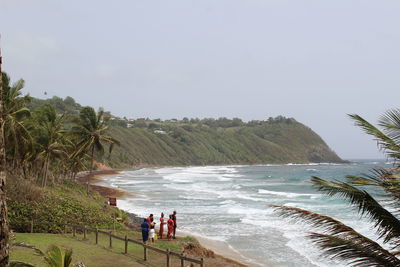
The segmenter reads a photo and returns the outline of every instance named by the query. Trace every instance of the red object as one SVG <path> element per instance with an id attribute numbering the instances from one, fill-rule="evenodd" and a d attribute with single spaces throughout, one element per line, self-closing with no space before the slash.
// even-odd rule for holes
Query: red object
<path id="1" fill-rule="evenodd" d="M 117 206 L 117 202 L 116 198 L 109 197 L 109 205 L 112 206 Z"/>
<path id="2" fill-rule="evenodd" d="M 159 234 L 159 238 L 162 239 L 164 228 L 164 218 L 162 217 L 160 217 L 160 225 Z"/>
<path id="3" fill-rule="evenodd" d="M 168 235 L 167 233 L 168 239 L 170 239 L 174 229 L 174 221 L 171 219 L 170 219 L 167 221 L 168 225 Z"/>

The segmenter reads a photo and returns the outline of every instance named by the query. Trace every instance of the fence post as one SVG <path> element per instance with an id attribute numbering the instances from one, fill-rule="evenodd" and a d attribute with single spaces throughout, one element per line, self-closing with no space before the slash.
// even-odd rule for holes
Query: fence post
<path id="1" fill-rule="evenodd" d="M 143 245 L 144 251 L 144 261 L 147 261 L 147 251 L 146 244 Z"/>
<path id="2" fill-rule="evenodd" d="M 98 228 L 96 228 L 95 237 L 95 243 L 98 244 Z"/>
<path id="3" fill-rule="evenodd" d="M 109 234 L 109 247 L 112 248 L 112 231 L 110 231 Z"/>
<path id="4" fill-rule="evenodd" d="M 34 221 L 32 220 L 31 219 L 30 232 L 33 233 Z"/>
<path id="5" fill-rule="evenodd" d="M 84 226 L 84 232 L 83 230 L 84 238 L 82 239 L 86 240 L 86 226 Z"/>
<path id="6" fill-rule="evenodd" d="M 170 267 L 170 249 L 167 249 L 167 255 L 166 253 L 167 259 L 167 265 L 165 266 Z"/>
<path id="7" fill-rule="evenodd" d="M 128 252 L 128 238 L 126 234 L 125 236 L 125 254 L 129 253 Z"/>
<path id="8" fill-rule="evenodd" d="M 73 229 L 73 237 L 77 236 L 76 235 L 76 227 L 74 224 Z"/>
<path id="9" fill-rule="evenodd" d="M 185 258 L 184 253 L 182 253 L 181 256 L 180 260 L 181 258 L 181 267 L 184 267 L 185 265 L 185 263 L 184 256 Z"/>
<path id="10" fill-rule="evenodd" d="M 204 259 L 203 258 L 199 259 L 201 260 L 200 267 L 204 267 Z"/>

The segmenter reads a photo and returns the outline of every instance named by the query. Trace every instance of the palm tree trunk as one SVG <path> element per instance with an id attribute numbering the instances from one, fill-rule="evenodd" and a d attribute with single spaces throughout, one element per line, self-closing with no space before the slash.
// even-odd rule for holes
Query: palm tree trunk
<path id="1" fill-rule="evenodd" d="M 41 183 L 43 187 L 43 176 L 45 175 L 44 171 L 45 172 L 46 161 L 40 162 L 41 166 L 39 167 L 41 168 L 36 171 L 37 175 L 37 182 L 38 184 Z"/>
<path id="2" fill-rule="evenodd" d="M 45 183 L 46 171 L 47 161 L 45 160 L 43 164 L 43 166 L 42 171 L 43 169 L 41 180 L 41 185 L 43 188 Z"/>
<path id="3" fill-rule="evenodd" d="M 89 194 L 89 187 L 90 179 L 92 174 L 94 162 L 94 150 L 95 148 L 93 144 L 91 154 L 91 164 L 89 174 L 87 177 L 87 194 Z"/>
<path id="4" fill-rule="evenodd" d="M 45 172 L 44 178 L 43 187 L 46 187 L 48 175 L 49 166 L 50 162 L 50 155 L 47 159 L 46 163 Z"/>
<path id="5" fill-rule="evenodd" d="M 2 81 L 2 75 L 1 66 L 2 62 L 1 51 L 0 52 L 0 267 L 9 267 L 9 227 L 7 209 L 5 190 L 6 176 L 6 159 L 5 155 L 4 116 L 3 90 Z"/>

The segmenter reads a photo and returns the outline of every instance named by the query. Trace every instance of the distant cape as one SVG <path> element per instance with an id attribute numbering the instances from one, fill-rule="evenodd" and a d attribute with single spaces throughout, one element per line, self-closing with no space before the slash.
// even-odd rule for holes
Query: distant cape
<path id="1" fill-rule="evenodd" d="M 256 124 L 228 127 L 209 126 L 201 123 L 159 122 L 148 121 L 139 127 L 133 126 L 129 128 L 117 126 L 110 128 L 109 134 L 121 141 L 122 145 L 115 148 L 107 162 L 114 167 L 124 167 L 142 165 L 160 165 L 164 166 L 197 165 L 249 164 L 296 163 L 327 162 L 340 163 L 344 161 L 336 155 L 318 135 L 308 127 L 294 120 L 285 118 L 285 120 L 263 121 Z"/>

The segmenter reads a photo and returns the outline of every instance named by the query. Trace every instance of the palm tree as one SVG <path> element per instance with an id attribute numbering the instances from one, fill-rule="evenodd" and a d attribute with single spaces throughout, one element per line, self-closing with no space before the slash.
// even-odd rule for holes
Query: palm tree
<path id="1" fill-rule="evenodd" d="M 47 182 L 51 160 L 57 158 L 61 157 L 66 154 L 65 149 L 65 132 L 64 127 L 63 116 L 58 116 L 53 105 L 46 104 L 36 111 L 34 114 L 37 128 L 36 129 L 37 147 L 38 145 L 37 157 L 43 160 L 43 171 L 42 186 L 45 187 Z"/>
<path id="2" fill-rule="evenodd" d="M 88 154 L 84 153 L 78 154 L 74 154 L 80 149 L 76 147 L 74 143 L 72 143 L 71 148 L 72 152 L 69 154 L 66 164 L 67 162 L 67 169 L 70 173 L 70 178 L 75 180 L 77 173 L 84 170 L 87 170 L 87 165 L 89 157 Z"/>
<path id="3" fill-rule="evenodd" d="M 319 231 L 310 233 L 309 236 L 313 242 L 323 250 L 324 255 L 343 260 L 352 266 L 400 266 L 400 225 L 399 211 L 400 199 L 400 172 L 398 162 L 400 158 L 400 109 L 394 109 L 386 112 L 380 119 L 378 124 L 382 129 L 382 131 L 356 114 L 349 115 L 355 122 L 357 126 L 361 127 L 366 133 L 375 137 L 380 148 L 385 151 L 388 157 L 395 160 L 395 168 L 387 169 L 373 169 L 369 175 L 361 176 L 347 176 L 348 182 L 330 181 L 316 177 L 312 177 L 311 182 L 316 189 L 332 197 L 336 196 L 345 198 L 351 205 L 356 207 L 361 215 L 373 222 L 378 238 L 376 242 L 360 234 L 354 229 L 331 217 L 298 208 L 286 206 L 274 206 L 276 210 L 281 216 L 294 218 L 303 220 Z M 372 186 L 384 190 L 383 198 L 379 202 L 365 189 Z M 388 245 L 390 249 L 383 248 L 377 241 Z M 388 208 L 395 209 L 393 213 Z"/>
<path id="4" fill-rule="evenodd" d="M 5 267 L 9 266 L 9 227 L 7 209 L 6 197 L 5 193 L 6 173 L 6 157 L 5 150 L 6 146 L 4 132 L 5 121 L 4 116 L 4 109 L 3 88 L 2 79 L 0 79 L 0 267 Z M 1 51 L 0 49 L 0 75 L 2 78 L 2 71 L 1 66 L 2 62 Z"/>
<path id="5" fill-rule="evenodd" d="M 77 144 L 78 150 L 74 154 L 74 156 L 78 156 L 85 152 L 90 154 L 91 162 L 89 171 L 92 172 L 93 170 L 95 154 L 95 151 L 102 155 L 104 154 L 104 144 L 107 143 L 109 144 L 109 150 L 111 154 L 111 152 L 114 144 L 119 145 L 119 141 L 110 136 L 106 135 L 105 133 L 108 128 L 106 123 L 108 119 L 104 117 L 104 112 L 102 109 L 96 114 L 95 110 L 91 107 L 84 107 L 80 112 L 79 116 L 79 120 L 76 126 L 72 127 L 72 133 L 76 136 L 78 140 Z M 89 191 L 89 183 L 90 175 L 88 175 L 87 182 L 87 194 Z"/>
<path id="6" fill-rule="evenodd" d="M 29 96 L 23 96 L 21 91 L 24 86 L 24 80 L 20 79 L 11 86 L 10 83 L 10 78 L 6 73 L 2 73 L 3 92 L 2 93 L 4 105 L 3 110 L 3 115 L 5 127 L 5 137 L 7 141 L 6 153 L 10 161 L 10 168 L 15 170 L 18 159 L 23 160 L 26 156 L 26 148 L 30 149 L 32 145 L 32 138 L 26 126 L 25 119 L 30 116 L 30 111 L 26 106 L 27 102 L 29 102 Z"/>

